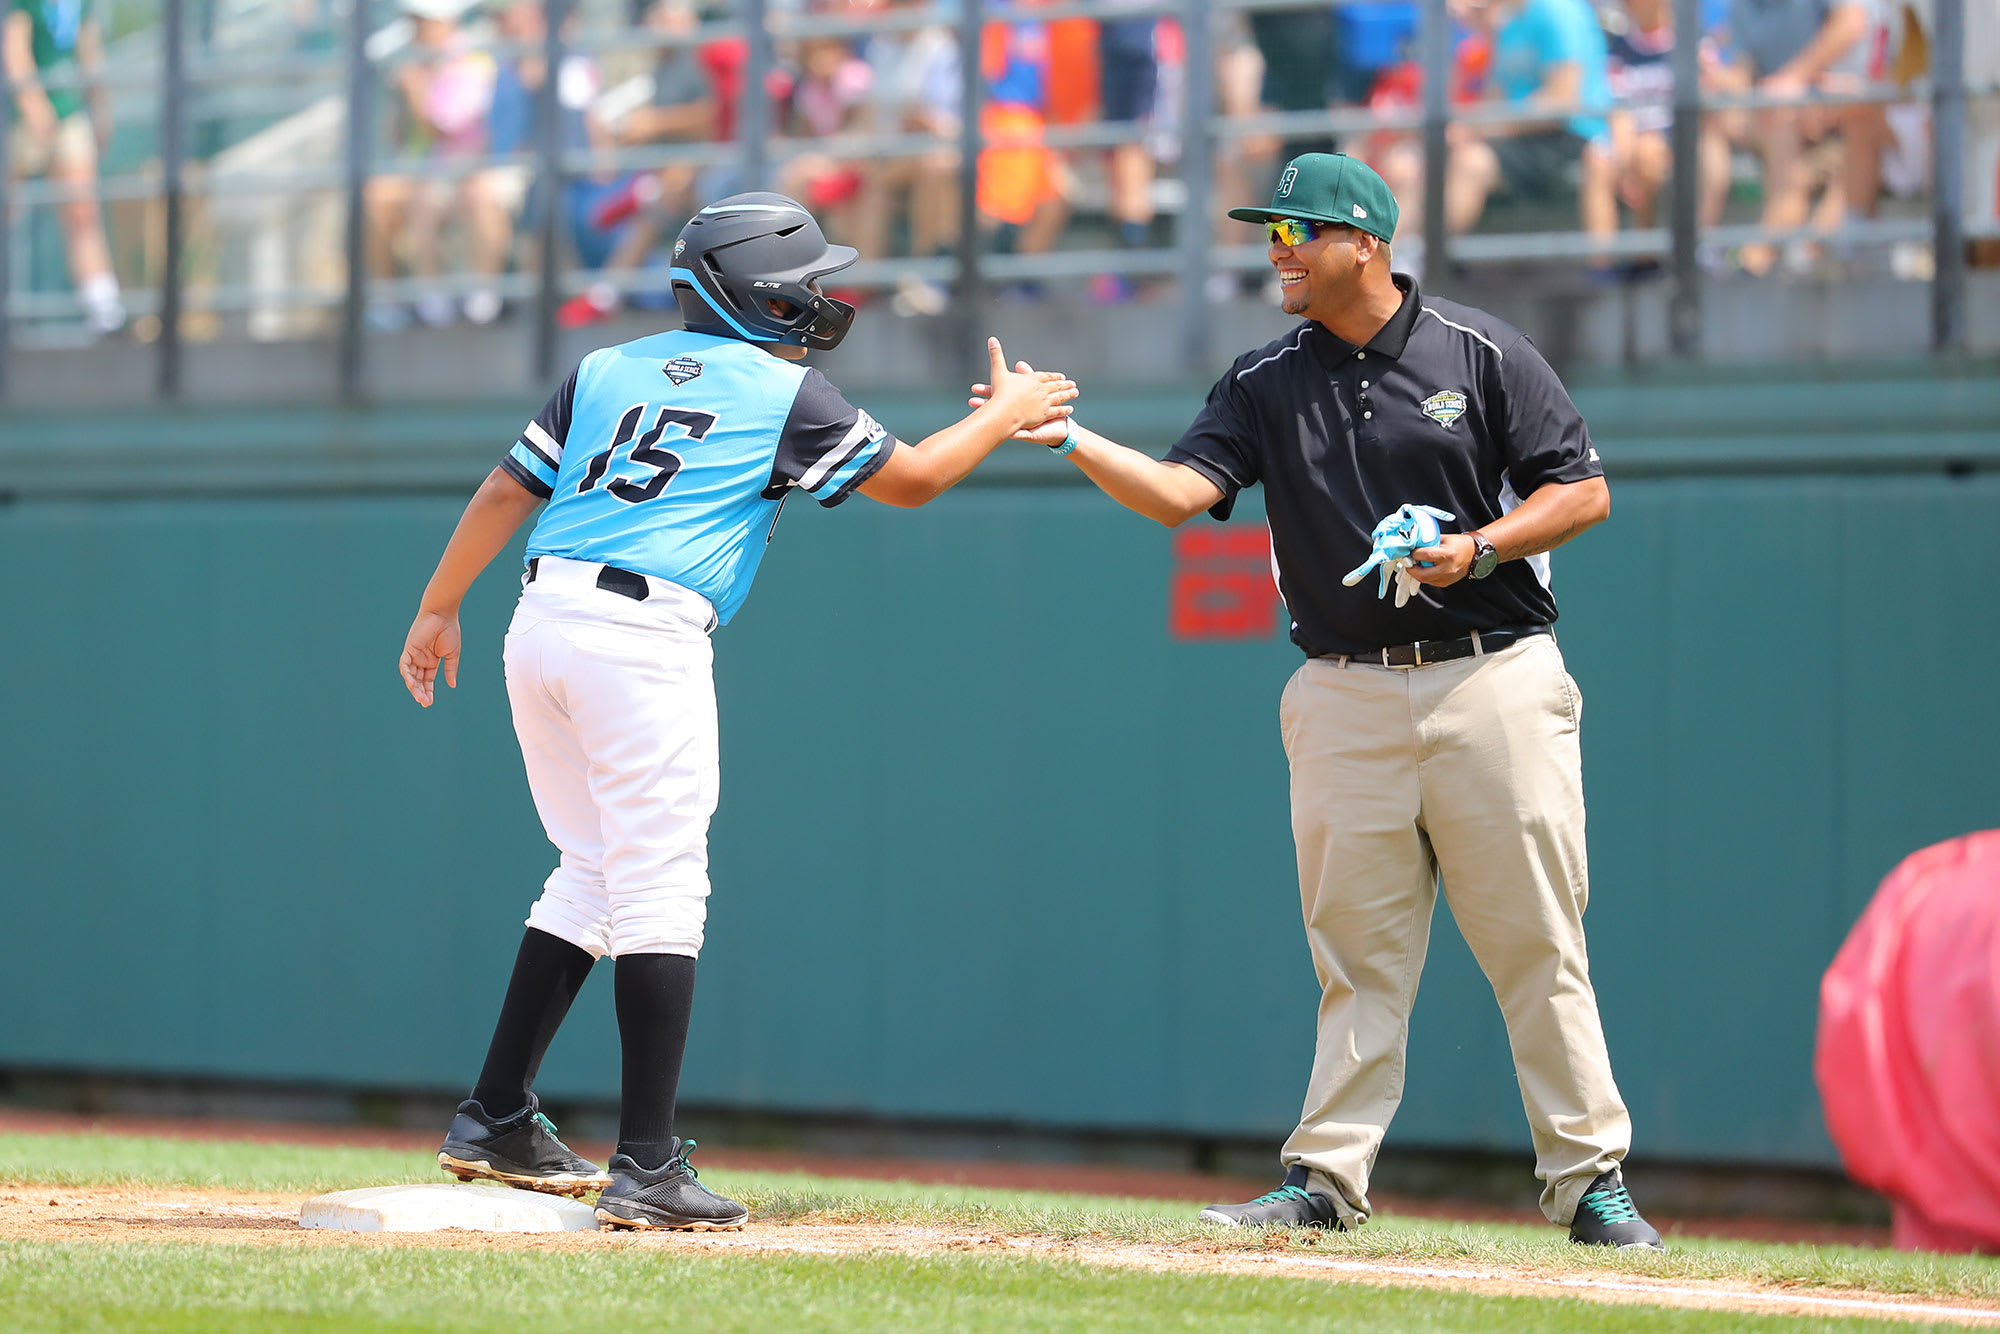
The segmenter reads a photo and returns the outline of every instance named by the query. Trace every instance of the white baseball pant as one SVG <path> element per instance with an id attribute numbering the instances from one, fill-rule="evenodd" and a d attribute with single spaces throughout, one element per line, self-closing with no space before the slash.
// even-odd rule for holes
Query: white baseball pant
<path id="1" fill-rule="evenodd" d="M 599 957 L 649 952 L 699 956 L 708 898 L 707 833 L 719 791 L 718 731 L 708 628 L 714 624 L 714 610 L 699 594 L 654 578 L 644 602 L 596 586 L 599 565 L 543 556 L 524 590 L 505 640 L 506 683 L 531 792 L 548 837 L 562 855 L 526 923 Z"/>

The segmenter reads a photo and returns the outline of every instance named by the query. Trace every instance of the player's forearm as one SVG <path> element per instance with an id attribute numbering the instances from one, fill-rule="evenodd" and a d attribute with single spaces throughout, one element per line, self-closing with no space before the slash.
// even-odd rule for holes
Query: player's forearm
<path id="1" fill-rule="evenodd" d="M 923 466 L 920 485 L 913 491 L 906 493 L 909 507 L 921 506 L 963 480 L 1013 434 L 1013 425 L 1000 408 L 990 402 L 956 423 L 928 436 L 912 447 Z"/>
<path id="2" fill-rule="evenodd" d="M 1193 470 L 1166 463 L 1101 436 L 1079 425 L 1072 425 L 1078 444 L 1068 457 L 1109 497 L 1124 507 L 1171 528 L 1204 511 L 1221 498 L 1221 491 Z"/>
<path id="3" fill-rule="evenodd" d="M 421 610 L 453 615 L 475 579 L 505 547 L 516 531 L 542 502 L 501 469 L 495 468 L 469 502 L 423 594 Z"/>
<path id="4" fill-rule="evenodd" d="M 1608 517 L 1610 504 L 1608 486 L 1602 477 L 1571 483 L 1550 483 L 1540 487 L 1511 512 L 1490 524 L 1484 525 L 1478 530 L 1494 545 L 1502 560 L 1518 559 L 1552 550 Z"/>

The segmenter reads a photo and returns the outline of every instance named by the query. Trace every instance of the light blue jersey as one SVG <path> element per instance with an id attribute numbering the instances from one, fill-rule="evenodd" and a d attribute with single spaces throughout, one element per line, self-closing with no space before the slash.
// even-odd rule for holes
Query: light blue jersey
<path id="1" fill-rule="evenodd" d="M 668 580 L 704 595 L 725 625 L 745 600 L 786 496 L 796 487 L 831 508 L 885 464 L 896 443 L 871 416 L 851 406 L 819 371 L 780 359 L 748 342 L 673 330 L 590 353 L 525 430 L 502 463 L 507 472 L 531 492 L 549 499 L 526 546 L 528 557 L 552 556 L 607 565 Z"/>

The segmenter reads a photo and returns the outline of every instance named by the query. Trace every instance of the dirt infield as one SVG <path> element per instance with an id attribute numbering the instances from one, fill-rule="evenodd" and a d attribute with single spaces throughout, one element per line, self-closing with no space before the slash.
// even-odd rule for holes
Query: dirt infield
<path id="1" fill-rule="evenodd" d="M 795 1171 L 814 1175 L 937 1185 L 1049 1191 L 1185 1201 L 1202 1204 L 1253 1198 L 1271 1187 L 1271 1181 L 1128 1166 L 821 1155 L 704 1146 L 700 1155 L 705 1166 L 748 1171 Z M 440 1136 L 435 1131 L 201 1118 L 146 1118 L 110 1115 L 92 1116 L 0 1109 L 0 1133 L 79 1133 L 92 1131 L 139 1136 L 372 1148 L 417 1152 L 434 1150 Z M 1666 1235 L 1887 1248 L 1891 1241 L 1888 1227 L 1743 1216 L 1675 1216 L 1648 1211 L 1649 1217 Z M 1540 1213 L 1476 1203 L 1372 1192 L 1377 1209 L 1386 1214 L 1480 1222 L 1544 1223 Z M 577 1150 L 604 1162 L 613 1146 L 576 1139 Z"/>
<path id="2" fill-rule="evenodd" d="M 1844 1295 L 1691 1280 L 1654 1280 L 1628 1273 L 1589 1275 L 1492 1264 L 1457 1267 L 1344 1258 L 1330 1239 L 1327 1254 L 1302 1254 L 1288 1243 L 1261 1251 L 1201 1242 L 1169 1246 L 893 1225 L 751 1224 L 738 1233 L 646 1234 L 615 1232 L 496 1234 L 455 1231 L 418 1234 L 387 1234 L 301 1229 L 297 1222 L 304 1195 L 137 1188 L 69 1188 L 0 1186 L 0 1238 L 66 1242 L 162 1242 L 310 1247 L 342 1246 L 559 1251 L 653 1247 L 706 1256 L 777 1254 L 840 1255 L 868 1252 L 907 1255 L 973 1254 L 1012 1255 L 1163 1272 L 1250 1275 L 1598 1302 L 1825 1316 L 1872 1316 L 2000 1328 L 2000 1304 L 1925 1301 L 1878 1295 Z"/>

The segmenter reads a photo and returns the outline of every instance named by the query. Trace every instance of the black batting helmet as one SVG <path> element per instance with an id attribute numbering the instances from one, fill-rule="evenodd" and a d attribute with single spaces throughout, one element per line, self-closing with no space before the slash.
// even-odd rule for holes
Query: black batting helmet
<path id="1" fill-rule="evenodd" d="M 858 253 L 850 247 L 829 245 L 814 217 L 798 202 L 778 193 L 754 192 L 730 196 L 699 210 L 683 229 L 673 251 L 672 287 L 688 331 L 820 349 L 834 348 L 843 338 L 856 314 L 853 306 L 827 297 L 817 289 L 817 279 L 853 264 Z"/>

